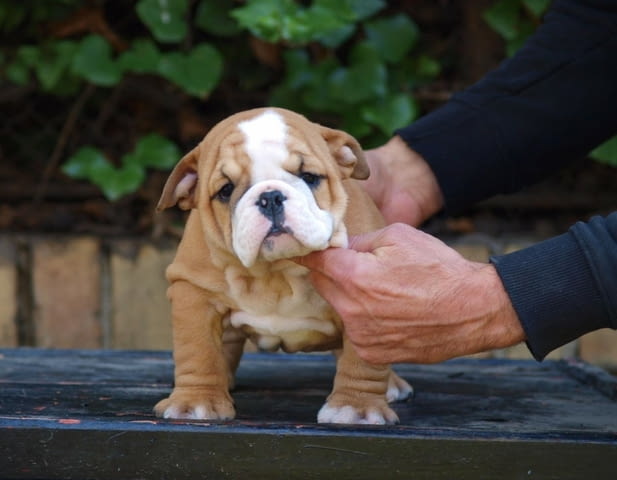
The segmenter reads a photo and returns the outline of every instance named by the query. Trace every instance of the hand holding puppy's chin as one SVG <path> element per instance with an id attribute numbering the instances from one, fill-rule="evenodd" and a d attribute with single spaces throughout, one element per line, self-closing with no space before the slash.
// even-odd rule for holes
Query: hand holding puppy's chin
<path id="1" fill-rule="evenodd" d="M 435 363 L 456 357 L 514 345 L 524 340 L 525 333 L 493 264 L 469 261 L 443 242 L 421 231 L 402 224 L 395 224 L 378 231 L 350 238 L 350 249 L 314 253 L 298 259 L 298 263 L 312 270 L 310 277 L 316 289 L 340 314 L 347 335 L 361 358 L 372 363 Z"/>

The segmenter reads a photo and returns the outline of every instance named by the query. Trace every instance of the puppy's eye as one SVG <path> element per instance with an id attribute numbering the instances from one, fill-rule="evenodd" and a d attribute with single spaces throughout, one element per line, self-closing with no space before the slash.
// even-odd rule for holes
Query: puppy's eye
<path id="1" fill-rule="evenodd" d="M 314 189 L 318 187 L 322 179 L 323 178 L 319 175 L 308 172 L 300 172 L 299 177 L 310 187 L 308 188 Z"/>
<path id="2" fill-rule="evenodd" d="M 234 190 L 235 186 L 232 182 L 228 182 L 215 194 L 215 198 L 225 203 L 229 201 Z"/>

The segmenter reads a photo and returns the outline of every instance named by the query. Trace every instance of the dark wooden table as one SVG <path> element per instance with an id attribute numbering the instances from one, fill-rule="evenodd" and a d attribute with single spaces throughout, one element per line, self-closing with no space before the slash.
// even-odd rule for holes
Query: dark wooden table
<path id="1" fill-rule="evenodd" d="M 61 478 L 88 479 L 274 478 L 477 479 L 612 479 L 617 478 L 617 383 L 614 377 L 597 368 L 578 363 L 499 360 L 458 360 L 430 366 L 399 366 L 396 370 L 416 387 L 415 399 L 394 405 L 402 424 L 388 427 L 316 425 L 315 417 L 331 386 L 334 365 L 330 355 L 248 355 L 243 359 L 234 396 L 239 417 L 235 421 L 223 422 L 161 420 L 152 416 L 151 407 L 170 392 L 173 366 L 169 352 L 83 351 L 61 351 L 26 349 L 0 349 L 0 478 L 56 479 Z"/>

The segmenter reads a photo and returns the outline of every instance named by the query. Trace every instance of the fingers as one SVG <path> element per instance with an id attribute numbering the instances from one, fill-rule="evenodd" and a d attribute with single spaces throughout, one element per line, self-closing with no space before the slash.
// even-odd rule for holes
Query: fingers
<path id="1" fill-rule="evenodd" d="M 356 267 L 361 263 L 365 264 L 370 257 L 361 254 L 376 254 L 380 248 L 392 246 L 402 242 L 407 243 L 405 237 L 416 232 L 415 228 L 402 224 L 394 224 L 379 230 L 349 237 L 349 249 L 332 248 L 308 254 L 302 257 L 295 258 L 294 261 L 314 271 L 335 279 L 349 277 Z"/>

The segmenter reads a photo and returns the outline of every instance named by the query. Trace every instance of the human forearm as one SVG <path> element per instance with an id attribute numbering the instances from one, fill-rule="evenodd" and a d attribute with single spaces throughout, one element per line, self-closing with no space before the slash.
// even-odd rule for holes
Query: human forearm
<path id="1" fill-rule="evenodd" d="M 581 157 L 594 147 L 617 132 L 617 63 L 614 58 L 617 51 L 617 3 L 612 0 L 557 0 L 546 17 L 544 23 L 519 52 L 475 85 L 455 95 L 444 107 L 424 117 L 397 133 L 426 160 L 435 174 L 444 196 L 446 212 L 456 212 L 495 194 L 512 192 L 547 176 L 570 161 Z"/>

